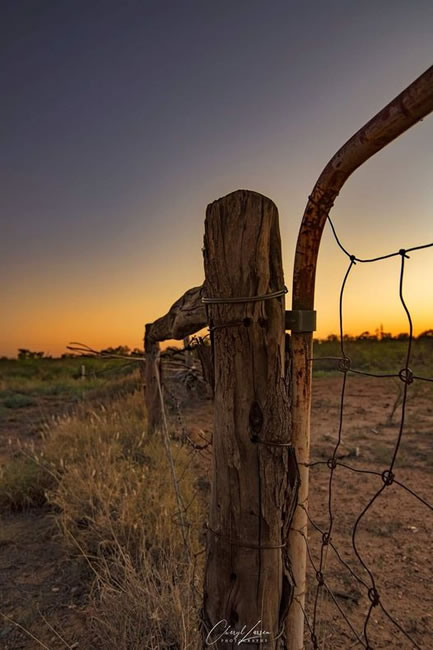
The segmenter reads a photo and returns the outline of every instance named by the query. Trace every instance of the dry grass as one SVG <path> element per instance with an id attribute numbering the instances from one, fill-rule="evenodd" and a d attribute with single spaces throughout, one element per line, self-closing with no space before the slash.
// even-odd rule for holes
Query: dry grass
<path id="1" fill-rule="evenodd" d="M 41 470 L 40 466 L 31 458 L 19 454 L 13 461 L 0 468 L 0 510 L 9 510 L 13 512 L 20 511 L 28 508 L 41 506 L 46 502 L 45 492 L 54 482 L 53 478 L 48 472 Z"/>
<path id="2" fill-rule="evenodd" d="M 47 502 L 56 507 L 56 516 L 67 545 L 85 558 L 91 568 L 94 578 L 91 586 L 88 610 L 93 622 L 93 629 L 100 646 L 107 650 L 129 650 L 149 648 L 200 648 L 197 615 L 200 599 L 198 592 L 201 583 L 200 568 L 187 558 L 178 522 L 175 492 L 171 481 L 167 457 L 161 436 L 147 436 L 142 394 L 137 392 L 91 409 L 84 406 L 73 416 L 65 417 L 46 427 L 42 450 L 34 457 L 41 471 L 55 478 L 46 492 Z M 186 533 L 190 554 L 200 562 L 200 540 L 203 518 L 203 499 L 198 489 L 191 450 L 172 440 L 171 445 L 188 525 Z"/>

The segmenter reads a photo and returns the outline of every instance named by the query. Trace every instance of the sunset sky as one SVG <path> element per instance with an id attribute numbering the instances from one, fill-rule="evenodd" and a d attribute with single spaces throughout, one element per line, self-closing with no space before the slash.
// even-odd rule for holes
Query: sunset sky
<path id="1" fill-rule="evenodd" d="M 0 11 L 1 150 L 0 241 L 1 303 L 0 354 L 15 355 L 18 346 L 59 354 L 71 340 L 82 341 L 95 348 L 124 344 L 141 347 L 144 324 L 162 315 L 186 289 L 203 283 L 202 240 L 206 204 L 238 188 L 252 189 L 273 198 L 279 210 L 286 284 L 290 288 L 296 234 L 309 193 L 327 160 L 363 124 L 433 63 L 433 3 L 429 0 L 334 0 L 302 2 L 291 0 L 126 0 L 3 0 Z M 369 161 L 349 179 L 331 214 L 346 249 L 360 257 L 368 257 L 433 241 L 433 119 L 430 115 Z M 345 308 L 346 332 L 354 334 L 380 327 L 395 333 L 407 330 L 407 321 L 398 299 L 399 257 L 372 265 L 356 266 L 348 284 Z M 316 305 L 320 337 L 337 331 L 338 291 L 348 262 L 326 228 L 319 260 Z M 413 253 L 407 263 L 405 290 L 417 333 L 433 326 L 433 248 Z"/>

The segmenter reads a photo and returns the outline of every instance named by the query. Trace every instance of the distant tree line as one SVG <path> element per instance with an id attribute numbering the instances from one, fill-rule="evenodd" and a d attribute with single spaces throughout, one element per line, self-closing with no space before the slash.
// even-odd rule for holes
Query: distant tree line
<path id="1" fill-rule="evenodd" d="M 346 334 L 342 337 L 344 341 L 379 341 L 383 342 L 392 341 L 407 341 L 410 335 L 406 332 L 400 333 L 394 336 L 388 332 L 384 332 L 382 328 L 380 330 L 376 330 L 374 334 L 372 334 L 368 331 L 363 332 L 357 336 L 353 336 Z M 416 337 L 417 340 L 426 339 L 433 339 L 433 329 L 430 329 L 423 332 Z M 331 342 L 339 341 L 340 337 L 335 334 L 331 334 L 324 340 Z"/>
<path id="2" fill-rule="evenodd" d="M 28 349 L 27 349 L 22 348 L 18 349 L 18 353 L 17 357 L 21 360 L 30 359 L 53 358 L 48 355 L 47 355 L 42 351 L 32 351 Z"/>
<path id="3" fill-rule="evenodd" d="M 383 327 L 376 329 L 374 335 L 368 331 L 364 331 L 357 336 L 353 336 L 346 334 L 343 337 L 344 341 L 379 341 L 383 342 L 394 341 L 407 341 L 409 338 L 409 334 L 405 332 L 393 336 L 391 333 L 383 331 Z M 143 351 L 136 347 L 132 349 L 125 345 L 121 345 L 116 347 L 108 347 L 101 350 L 101 354 L 108 355 L 130 356 L 132 357 L 143 356 Z M 42 351 L 34 351 L 19 347 L 17 356 L 19 360 L 38 359 L 50 359 L 53 357 L 46 354 Z M 433 329 L 429 329 L 414 337 L 418 340 L 433 340 Z M 338 342 L 340 337 L 335 334 L 331 334 L 324 338 L 319 341 Z M 78 356 L 73 353 L 65 353 L 61 355 L 61 359 L 74 358 Z M 79 356 L 90 357 L 94 356 L 90 354 Z"/>
<path id="4" fill-rule="evenodd" d="M 143 356 L 143 351 L 138 348 L 134 348 L 132 349 L 125 345 L 121 345 L 116 347 L 109 347 L 101 350 L 101 354 L 108 355 L 133 356 L 131 357 Z M 49 355 L 42 351 L 33 351 L 29 349 L 19 348 L 17 356 L 18 360 L 41 359 L 52 359 L 52 356 Z M 65 353 L 61 355 L 61 359 L 76 358 L 77 355 L 73 353 Z M 89 353 L 88 355 L 80 355 L 78 356 L 92 357 L 93 355 Z"/>

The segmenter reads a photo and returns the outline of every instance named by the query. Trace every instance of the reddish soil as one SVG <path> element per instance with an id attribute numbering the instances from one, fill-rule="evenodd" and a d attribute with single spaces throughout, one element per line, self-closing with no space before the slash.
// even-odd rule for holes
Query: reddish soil
<path id="1" fill-rule="evenodd" d="M 425 649 L 433 647 L 433 594 L 431 588 L 433 561 L 431 553 L 432 527 L 432 511 L 394 482 L 384 490 L 361 520 L 355 540 L 359 553 L 374 577 L 381 604 L 409 635 L 419 647 Z M 401 407 L 396 410 L 390 423 L 389 418 L 399 393 L 399 386 L 395 380 L 352 376 L 347 379 L 341 443 L 337 455 L 339 461 L 358 470 L 364 469 L 381 473 L 389 467 L 400 429 Z M 358 582 L 337 558 L 335 552 L 329 547 L 322 569 L 326 583 L 334 596 L 336 603 L 323 587 L 319 597 L 315 630 L 322 649 L 343 650 L 360 645 L 349 625 L 361 636 L 370 604 L 367 587 Z M 409 487 L 429 502 L 433 503 L 431 442 L 433 437 L 433 385 L 413 385 L 409 389 L 404 432 L 394 470 L 396 480 Z M 352 545 L 352 531 L 358 517 L 374 494 L 383 486 L 382 477 L 355 472 L 337 465 L 332 484 L 333 543 L 342 558 L 367 585 L 371 586 L 371 579 L 356 557 Z M 340 376 L 314 378 L 311 441 L 311 461 L 325 461 L 331 458 L 337 441 L 342 380 Z M 411 649 L 416 647 L 386 616 L 378 605 L 372 610 L 367 629 L 369 643 L 373 649 Z M 323 532 L 329 525 L 329 469 L 325 463 L 310 469 L 310 516 Z M 186 414 L 187 427 L 194 432 L 204 431 L 209 437 L 211 429 L 211 406 L 203 406 Z M 310 563 L 308 569 L 308 593 L 306 611 L 311 626 L 317 584 L 315 570 Z M 308 543 L 314 564 L 318 569 L 322 535 L 310 525 Z M 307 627 L 305 649 L 314 648 Z"/>
<path id="2" fill-rule="evenodd" d="M 433 562 L 431 554 L 432 524 L 432 511 L 397 484 L 388 485 L 362 518 L 358 527 L 355 542 L 359 553 L 374 577 L 381 604 L 421 648 L 432 648 L 433 616 L 433 595 L 431 589 Z M 395 380 L 349 376 L 347 381 L 341 445 L 338 455 L 343 463 L 352 467 L 381 473 L 389 467 L 400 430 L 401 410 L 399 406 L 390 424 L 389 416 L 398 393 L 398 385 Z M 404 431 L 394 470 L 396 480 L 409 487 L 430 503 L 433 503 L 431 442 L 433 435 L 433 387 L 428 384 L 413 384 L 409 388 Z M 362 633 L 370 603 L 366 588 L 358 583 L 329 547 L 324 574 L 337 602 L 328 595 L 323 608 L 321 635 L 326 641 L 326 647 L 333 650 L 351 648 L 356 639 L 337 608 L 337 603 L 358 633 Z M 352 545 L 352 531 L 358 517 L 371 499 L 384 484 L 381 477 L 357 473 L 337 465 L 333 480 L 332 512 L 335 516 L 332 541 L 342 557 L 370 587 L 371 579 L 356 557 Z M 342 377 L 317 379 L 314 383 L 312 423 L 312 461 L 331 458 L 337 437 Z M 374 649 L 410 649 L 417 647 L 394 626 L 378 605 L 372 610 L 367 630 L 369 642 Z M 311 468 L 310 509 L 311 516 L 323 531 L 329 524 L 328 508 L 330 470 L 325 464 Z M 316 568 L 321 544 L 321 534 L 310 527 L 309 543 Z M 317 583 L 314 571 L 310 566 L 308 609 L 311 615 Z"/>

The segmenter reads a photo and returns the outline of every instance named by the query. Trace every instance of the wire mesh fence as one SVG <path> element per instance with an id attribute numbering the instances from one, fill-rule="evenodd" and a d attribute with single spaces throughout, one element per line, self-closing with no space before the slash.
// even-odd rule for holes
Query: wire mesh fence
<path id="1" fill-rule="evenodd" d="M 335 357 L 314 357 L 312 362 L 334 361 L 338 370 L 343 374 L 339 400 L 336 442 L 327 459 L 310 462 L 307 466 L 316 471 L 322 469 L 328 473 L 326 522 L 320 526 L 311 516 L 304 504 L 299 505 L 307 512 L 310 530 L 318 535 L 319 542 L 315 549 L 303 531 L 298 531 L 304 538 L 307 550 L 307 557 L 315 580 L 310 601 L 304 611 L 307 632 L 310 646 L 315 649 L 327 647 L 327 640 L 322 627 L 324 601 L 329 600 L 344 623 L 348 631 L 346 645 L 338 647 L 351 647 L 360 646 L 370 650 L 375 647 L 371 630 L 373 612 L 378 609 L 381 613 L 412 649 L 422 647 L 404 625 L 392 612 L 386 603 L 389 589 L 382 586 L 373 562 L 368 556 L 359 534 L 361 526 L 378 500 L 386 498 L 392 486 L 397 486 L 424 507 L 427 513 L 433 510 L 432 504 L 412 486 L 399 479 L 396 464 L 404 437 L 410 386 L 416 382 L 432 382 L 433 378 L 415 374 L 410 368 L 414 338 L 412 317 L 406 302 L 404 292 L 404 282 L 408 253 L 432 247 L 433 243 L 404 249 L 370 259 L 363 259 L 349 253 L 341 243 L 333 223 L 327 216 L 336 242 L 349 261 L 341 286 L 339 301 L 339 337 L 340 355 Z M 343 306 L 348 280 L 356 264 L 375 263 L 399 255 L 401 259 L 399 283 L 399 299 L 407 318 L 409 332 L 403 366 L 390 373 L 369 372 L 355 367 L 346 351 Z M 361 467 L 339 460 L 339 454 L 345 422 L 347 387 L 351 373 L 381 379 L 398 379 L 403 385 L 398 429 L 389 459 L 380 472 L 367 467 Z M 350 530 L 350 543 L 353 557 L 352 561 L 346 560 L 333 538 L 337 513 L 339 505 L 335 497 L 336 483 L 342 470 L 367 477 L 374 477 L 377 481 L 373 493 L 357 514 Z M 332 588 L 328 579 L 327 568 L 330 554 L 340 566 L 340 571 L 346 573 L 361 595 L 366 596 L 368 604 L 362 626 L 357 628 L 339 601 L 342 594 L 337 593 Z M 343 594 L 349 600 L 351 595 Z"/>
<path id="2" fill-rule="evenodd" d="M 303 610 L 306 627 L 306 646 L 315 649 L 360 647 L 373 650 L 376 640 L 372 628 L 373 617 L 378 610 L 397 634 L 395 647 L 424 648 L 388 603 L 390 588 L 388 584 L 384 586 L 381 573 L 374 564 L 374 553 L 366 552 L 365 536 L 360 535 L 360 530 L 377 503 L 386 499 L 392 489 L 398 489 L 431 514 L 433 507 L 426 496 L 401 476 L 396 466 L 405 435 L 407 408 L 410 392 L 417 383 L 432 383 L 433 378 L 414 372 L 411 368 L 414 339 L 413 320 L 405 298 L 404 285 L 405 273 L 410 253 L 433 247 L 433 243 L 400 250 L 370 259 L 363 259 L 349 253 L 340 240 L 334 225 L 328 215 L 329 223 L 338 246 L 348 259 L 348 265 L 342 281 L 339 299 L 339 354 L 335 356 L 321 356 L 312 358 L 313 365 L 331 361 L 342 375 L 337 416 L 336 439 L 327 457 L 309 462 L 308 466 L 312 471 L 326 473 L 326 507 L 319 518 L 312 515 L 306 504 L 298 504 L 304 509 L 309 522 L 309 533 L 297 531 L 305 542 L 310 569 L 313 579 L 305 607 L 298 601 Z M 348 352 L 345 336 L 344 317 L 344 299 L 349 280 L 357 264 L 373 264 L 392 257 L 400 257 L 400 265 L 398 297 L 406 316 L 409 330 L 403 364 L 392 371 L 376 372 L 357 367 Z M 398 381 L 402 387 L 399 400 L 400 416 L 396 433 L 390 452 L 380 471 L 367 464 L 354 463 L 341 456 L 347 411 L 347 390 L 350 377 L 358 375 L 385 381 Z M 188 540 L 188 507 L 182 495 L 182 476 L 177 476 L 172 451 L 173 430 L 178 440 L 191 448 L 191 464 L 200 457 L 208 467 L 211 459 L 212 441 L 208 436 L 191 436 L 183 411 L 182 402 L 176 390 L 176 383 L 187 384 L 192 381 L 204 383 L 197 359 L 186 361 L 185 356 L 207 341 L 209 333 L 205 339 L 196 337 L 183 349 L 173 349 L 162 352 L 158 387 L 163 415 L 164 442 L 178 505 L 177 520 L 184 541 L 186 562 L 197 562 L 197 554 L 192 553 Z M 345 482 L 348 475 L 356 476 L 375 481 L 373 492 L 362 505 L 346 531 L 351 553 L 335 538 L 337 513 L 342 506 L 337 497 L 337 485 L 339 481 Z M 335 630 L 329 634 L 329 608 L 342 624 L 341 639 L 336 641 Z M 363 598 L 366 603 L 361 625 L 359 614 L 354 618 L 350 609 L 353 604 L 358 605 Z M 344 592 L 333 584 L 333 580 L 338 573 L 342 574 L 347 588 Z M 99 354 L 81 343 L 69 348 L 76 352 Z M 118 359 L 129 359 L 126 365 L 144 361 L 145 357 L 130 358 L 115 354 Z M 199 579 L 193 587 L 198 608 L 201 597 Z M 401 542 L 396 536 L 395 547 Z M 396 645 L 402 642 L 407 646 Z"/>

